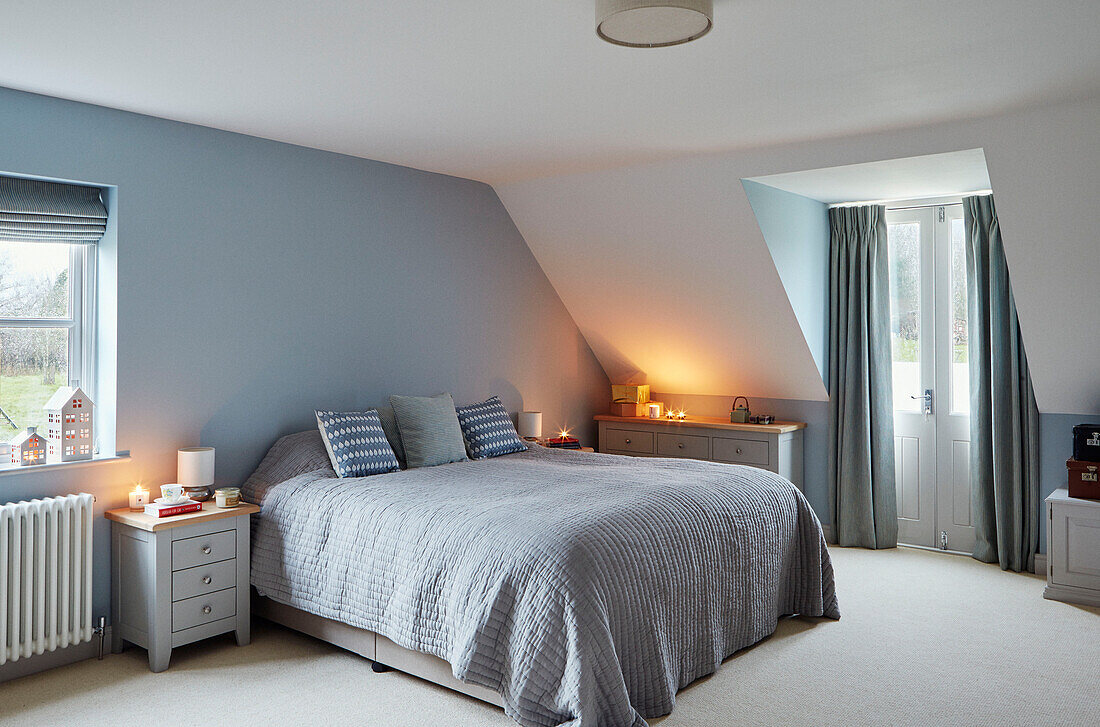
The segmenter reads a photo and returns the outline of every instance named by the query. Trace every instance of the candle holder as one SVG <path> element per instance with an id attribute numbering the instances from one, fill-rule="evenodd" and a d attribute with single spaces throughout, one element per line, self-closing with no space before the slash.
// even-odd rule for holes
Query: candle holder
<path id="1" fill-rule="evenodd" d="M 130 492 L 128 496 L 129 508 L 132 511 L 143 511 L 145 506 L 149 501 L 149 491 L 136 484 L 134 491 Z"/>

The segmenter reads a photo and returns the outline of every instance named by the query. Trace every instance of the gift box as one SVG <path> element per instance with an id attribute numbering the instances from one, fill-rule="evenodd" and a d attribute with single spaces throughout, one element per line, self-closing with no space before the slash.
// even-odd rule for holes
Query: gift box
<path id="1" fill-rule="evenodd" d="M 615 416 L 630 417 L 643 417 L 647 416 L 648 409 L 646 403 L 624 402 L 611 402 L 610 413 Z"/>
<path id="2" fill-rule="evenodd" d="M 641 404 L 648 403 L 650 396 L 650 386 L 647 384 L 643 385 L 612 385 L 612 392 L 611 397 L 613 402 L 631 402 Z"/>

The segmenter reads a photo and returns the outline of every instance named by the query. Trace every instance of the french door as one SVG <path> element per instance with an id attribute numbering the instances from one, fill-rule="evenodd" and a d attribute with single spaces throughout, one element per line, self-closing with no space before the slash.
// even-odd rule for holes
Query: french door
<path id="1" fill-rule="evenodd" d="M 969 450 L 969 381 L 967 347 L 967 300 L 965 242 L 961 203 L 889 209 L 887 215 L 890 265 L 892 362 L 899 542 L 970 553 L 974 540 L 971 512 Z"/>

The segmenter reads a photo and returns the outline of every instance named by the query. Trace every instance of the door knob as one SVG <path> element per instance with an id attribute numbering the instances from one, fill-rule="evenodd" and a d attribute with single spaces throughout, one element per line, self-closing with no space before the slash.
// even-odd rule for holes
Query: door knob
<path id="1" fill-rule="evenodd" d="M 201 548 L 203 554 L 208 554 L 212 553 L 210 545 L 206 545 Z"/>
<path id="2" fill-rule="evenodd" d="M 208 585 L 212 582 L 212 578 L 209 576 L 204 576 L 202 579 L 202 583 Z"/>
<path id="3" fill-rule="evenodd" d="M 202 608 L 202 612 L 205 614 L 210 614 L 212 611 L 212 607 L 208 605 L 206 605 Z"/>

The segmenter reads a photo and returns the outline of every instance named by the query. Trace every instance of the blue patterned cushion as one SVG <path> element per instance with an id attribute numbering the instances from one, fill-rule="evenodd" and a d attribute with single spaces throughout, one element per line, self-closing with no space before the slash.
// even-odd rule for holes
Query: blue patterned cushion
<path id="1" fill-rule="evenodd" d="M 372 409 L 364 412 L 353 412 L 315 411 L 319 429 L 334 470 L 339 477 L 357 477 L 396 471 L 400 466 L 388 441 L 377 411 Z"/>
<path id="2" fill-rule="evenodd" d="M 519 436 L 501 400 L 495 396 L 483 402 L 456 408 L 457 415 L 471 459 L 480 459 L 493 457 L 527 450 L 527 446 Z"/>

